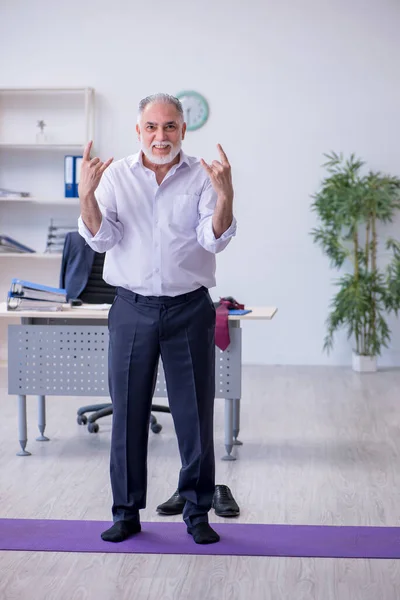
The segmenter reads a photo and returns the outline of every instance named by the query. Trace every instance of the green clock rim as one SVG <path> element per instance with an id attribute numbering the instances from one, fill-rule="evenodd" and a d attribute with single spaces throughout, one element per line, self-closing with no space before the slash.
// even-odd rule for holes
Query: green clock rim
<path id="1" fill-rule="evenodd" d="M 187 130 L 192 131 L 196 130 L 200 128 L 207 122 L 209 115 L 209 106 L 207 101 L 205 97 L 198 92 L 189 90 L 185 90 L 176 95 L 179 100 L 183 96 L 190 96 L 195 97 L 201 101 L 205 109 L 205 113 L 200 122 L 196 125 L 191 126 L 187 126 Z"/>

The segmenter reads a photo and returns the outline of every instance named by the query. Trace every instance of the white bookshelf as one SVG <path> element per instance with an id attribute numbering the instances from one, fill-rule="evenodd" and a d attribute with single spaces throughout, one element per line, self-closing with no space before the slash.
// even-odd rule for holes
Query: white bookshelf
<path id="1" fill-rule="evenodd" d="M 0 234 L 8 236 L 35 250 L 35 254 L 0 253 L 1 264 L 13 258 L 12 263 L 20 265 L 24 259 L 31 264 L 33 260 L 51 259 L 54 255 L 45 253 L 47 230 L 51 219 L 57 222 L 76 222 L 79 214 L 79 198 L 65 198 L 64 187 L 64 155 L 81 156 L 87 142 L 94 139 L 95 91 L 90 87 L 58 87 L 22 88 L 0 88 L 0 188 L 28 193 L 28 197 L 0 196 Z M 40 121 L 45 123 L 44 129 L 37 126 Z"/>
<path id="2" fill-rule="evenodd" d="M 48 226 L 51 219 L 69 223 L 76 222 L 79 215 L 79 199 L 64 197 L 64 155 L 81 155 L 87 142 L 94 139 L 95 101 L 95 90 L 89 87 L 53 87 L 36 88 L 23 87 L 19 88 L 0 88 L 0 188 L 30 193 L 28 198 L 0 197 L 0 234 L 9 236 L 34 249 L 35 253 L 18 253 L 0 252 L 0 301 L 5 301 L 13 277 L 41 282 L 46 285 L 58 287 L 61 262 L 61 254 L 45 253 Z M 7 332 L 3 325 L 0 329 L 0 357 L 5 359 Z M 39 130 L 37 124 L 40 119 L 47 123 L 43 130 L 47 138 L 39 143 L 37 137 Z"/>

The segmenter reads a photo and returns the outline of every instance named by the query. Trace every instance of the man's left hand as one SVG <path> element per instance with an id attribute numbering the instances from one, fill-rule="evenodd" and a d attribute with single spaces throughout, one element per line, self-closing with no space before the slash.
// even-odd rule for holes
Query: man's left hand
<path id="1" fill-rule="evenodd" d="M 213 187 L 219 198 L 223 198 L 231 201 L 234 195 L 232 182 L 231 167 L 227 157 L 220 144 L 217 145 L 220 156 L 220 161 L 215 160 L 209 165 L 201 158 L 201 164 L 209 176 Z"/>

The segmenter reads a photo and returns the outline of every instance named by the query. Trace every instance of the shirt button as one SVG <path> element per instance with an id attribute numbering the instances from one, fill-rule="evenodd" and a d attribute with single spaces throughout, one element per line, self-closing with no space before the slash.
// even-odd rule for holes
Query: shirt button
<path id="1" fill-rule="evenodd" d="M 156 273 L 159 273 L 159 269 L 157 267 L 155 270 Z"/>

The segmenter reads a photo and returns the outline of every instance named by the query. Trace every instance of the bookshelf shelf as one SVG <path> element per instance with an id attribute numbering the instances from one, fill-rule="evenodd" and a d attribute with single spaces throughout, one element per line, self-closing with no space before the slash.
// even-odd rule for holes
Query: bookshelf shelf
<path id="1" fill-rule="evenodd" d="M 62 253 L 13 253 L 3 252 L 5 253 L 0 252 L 0 260 L 3 258 L 9 259 L 10 258 L 35 260 L 48 259 L 61 259 Z"/>
<path id="2" fill-rule="evenodd" d="M 60 198 L 50 199 L 31 197 L 24 197 L 20 198 L 16 197 L 0 196 L 0 202 L 16 203 L 20 204 L 25 203 L 41 204 L 48 205 L 53 205 L 76 206 L 79 204 L 79 198 Z"/>
<path id="3" fill-rule="evenodd" d="M 57 151 L 78 152 L 82 152 L 84 148 L 84 143 L 65 144 L 35 143 L 6 142 L 0 142 L 0 150 L 5 149 L 37 150 L 42 151 Z"/>

